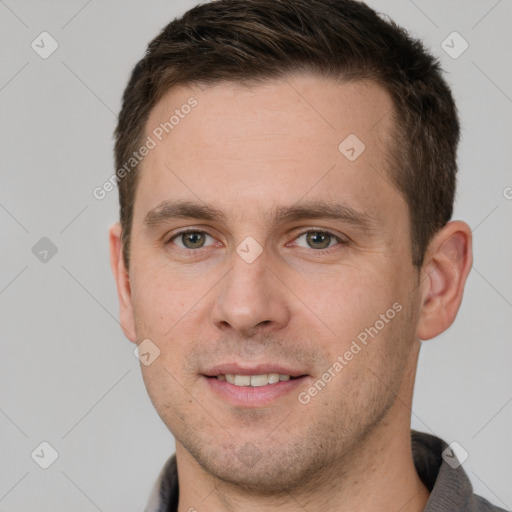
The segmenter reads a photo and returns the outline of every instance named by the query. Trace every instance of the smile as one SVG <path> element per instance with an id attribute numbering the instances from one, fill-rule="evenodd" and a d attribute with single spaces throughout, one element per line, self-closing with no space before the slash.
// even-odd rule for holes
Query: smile
<path id="1" fill-rule="evenodd" d="M 225 381 L 236 386 L 247 387 L 249 386 L 254 387 L 259 387 L 279 383 L 277 382 L 289 381 L 292 377 L 286 374 L 272 373 L 267 374 L 251 375 L 220 374 L 216 378 L 221 381 Z"/>

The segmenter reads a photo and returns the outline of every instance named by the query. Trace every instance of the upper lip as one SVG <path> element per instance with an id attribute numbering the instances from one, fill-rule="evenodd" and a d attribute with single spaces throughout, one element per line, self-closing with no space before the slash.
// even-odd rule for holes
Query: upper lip
<path id="1" fill-rule="evenodd" d="M 228 374 L 237 375 L 259 375 L 273 373 L 288 375 L 295 377 L 306 375 L 304 371 L 299 370 L 273 363 L 255 365 L 255 366 L 244 365 L 229 363 L 221 364 L 204 371 L 203 375 L 210 377 L 215 377 L 219 375 L 224 375 Z"/>

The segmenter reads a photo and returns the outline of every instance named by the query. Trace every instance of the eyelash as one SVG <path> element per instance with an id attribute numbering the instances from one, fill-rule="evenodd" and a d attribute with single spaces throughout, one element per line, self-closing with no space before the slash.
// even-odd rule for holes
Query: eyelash
<path id="1" fill-rule="evenodd" d="M 306 234 L 311 233 L 327 234 L 334 238 L 339 244 L 323 249 L 314 249 L 310 248 L 313 252 L 318 253 L 329 254 L 339 245 L 343 246 L 348 244 L 348 240 L 344 240 L 339 236 L 328 230 L 312 229 L 308 229 L 298 234 L 294 239 L 295 240 Z M 196 233 L 205 234 L 212 237 L 209 233 L 203 230 L 193 229 L 187 229 L 174 234 L 171 238 L 169 238 L 165 245 L 169 244 L 177 238 L 188 233 Z M 181 250 L 198 255 L 201 255 L 209 247 L 203 247 L 196 249 L 186 249 L 176 246 Z"/>

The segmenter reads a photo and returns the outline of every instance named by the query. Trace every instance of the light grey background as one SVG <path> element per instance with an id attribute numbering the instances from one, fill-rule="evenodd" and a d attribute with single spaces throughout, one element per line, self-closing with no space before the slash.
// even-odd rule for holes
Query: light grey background
<path id="1" fill-rule="evenodd" d="M 125 2 L 109 0 L 39 1 L 0 0 L 0 166 L 2 177 L 0 208 L 2 243 L 0 254 L 0 511 L 141 511 L 159 470 L 174 448 L 173 439 L 152 407 L 145 391 L 133 345 L 124 338 L 117 321 L 118 304 L 108 258 L 107 229 L 117 218 L 117 189 L 100 202 L 91 193 L 113 173 L 112 134 L 129 72 L 156 33 L 175 16 L 196 4 L 192 1 Z M 510 62 L 512 7 L 510 0 L 452 1 L 395 0 L 370 3 L 424 40 L 441 60 L 457 100 L 463 126 L 458 194 L 454 217 L 466 220 L 473 229 L 475 258 L 460 313 L 454 325 L 438 339 L 425 342 L 421 352 L 411 426 L 459 443 L 470 455 L 463 464 L 478 493 L 506 509 L 512 506 L 511 466 L 512 444 L 512 286 L 512 234 L 510 230 L 512 209 L 511 128 L 512 84 Z M 48 59 L 41 58 L 30 46 L 43 30 L 49 32 L 60 46 Z M 30 455 L 45 440 L 58 452 L 58 459 L 47 469 L 40 468 Z M 455 30 L 470 46 L 455 60 L 440 45 Z M 42 263 L 31 250 L 42 237 L 48 237 L 59 251 Z M 454 52 L 462 48 L 461 38 L 446 40 Z"/>

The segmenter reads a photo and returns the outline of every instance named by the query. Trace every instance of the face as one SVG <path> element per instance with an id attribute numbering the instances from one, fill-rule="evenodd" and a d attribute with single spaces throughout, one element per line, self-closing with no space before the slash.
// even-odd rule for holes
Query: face
<path id="1" fill-rule="evenodd" d="M 293 489 L 313 473 L 336 463 L 350 464 L 350 452 L 385 419 L 390 422 L 396 395 L 412 368 L 418 305 L 416 287 L 418 274 L 412 263 L 408 205 L 388 177 L 392 103 L 386 92 L 374 83 L 338 83 L 324 78 L 300 75 L 253 87 L 225 83 L 201 90 L 187 87 L 173 89 L 155 106 L 147 123 L 147 134 L 157 142 L 144 159 L 135 199 L 129 276 L 131 300 L 125 317 L 133 321 L 134 342 L 149 339 L 161 352 L 151 365 L 141 365 L 146 386 L 155 408 L 176 439 L 178 453 L 187 454 L 212 476 L 260 492 Z M 178 110 L 179 120 L 160 141 L 152 134 Z"/>

